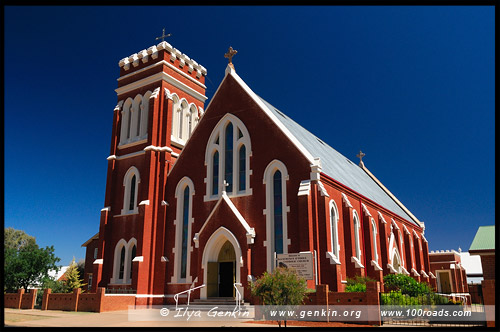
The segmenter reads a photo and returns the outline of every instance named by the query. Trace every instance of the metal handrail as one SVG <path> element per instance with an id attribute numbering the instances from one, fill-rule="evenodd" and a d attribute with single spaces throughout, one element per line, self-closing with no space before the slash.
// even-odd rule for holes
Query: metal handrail
<path id="1" fill-rule="evenodd" d="M 241 311 L 241 299 L 242 297 L 240 292 L 237 287 L 238 286 L 240 286 L 241 288 L 242 284 L 240 283 L 234 283 L 233 285 L 236 291 L 236 306 L 238 309 L 238 311 Z"/>
<path id="2" fill-rule="evenodd" d="M 194 288 L 192 287 L 193 285 L 187 290 L 180 292 L 174 295 L 174 299 L 176 303 L 176 309 L 177 311 L 178 301 L 179 295 L 180 295 L 184 293 L 188 293 L 188 298 L 187 305 L 189 305 L 190 300 L 190 296 L 191 292 L 195 290 L 206 286 L 207 285 L 203 284 L 200 286 L 194 287 Z"/>

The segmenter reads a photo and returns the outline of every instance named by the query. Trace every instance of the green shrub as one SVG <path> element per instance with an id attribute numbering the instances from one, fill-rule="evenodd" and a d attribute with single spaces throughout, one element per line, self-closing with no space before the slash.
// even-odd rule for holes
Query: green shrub
<path id="1" fill-rule="evenodd" d="M 375 280 L 367 276 L 363 277 L 359 276 L 355 276 L 354 278 L 347 278 L 347 284 L 345 290 L 345 292 L 366 292 L 366 283 L 368 282 L 375 281 Z"/>
<path id="2" fill-rule="evenodd" d="M 354 284 L 350 285 L 348 284 L 345 288 L 345 292 L 366 292 L 366 284 L 362 284 L 360 283 L 358 284 Z"/>
<path id="3" fill-rule="evenodd" d="M 401 291 L 402 294 L 405 294 L 413 297 L 421 295 L 428 294 L 432 293 L 431 289 L 426 283 L 418 282 L 416 280 L 409 276 L 401 274 L 389 274 L 383 277 L 384 282 L 384 286 L 386 290 Z"/>

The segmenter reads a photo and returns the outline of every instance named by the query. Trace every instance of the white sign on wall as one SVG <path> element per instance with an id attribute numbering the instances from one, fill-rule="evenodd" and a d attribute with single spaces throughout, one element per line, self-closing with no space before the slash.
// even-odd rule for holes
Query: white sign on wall
<path id="1" fill-rule="evenodd" d="M 281 266 L 295 269 L 298 275 L 303 278 L 307 280 L 314 280 L 313 265 L 313 254 L 309 252 L 310 253 L 300 253 L 278 254 L 276 255 L 277 267 Z"/>

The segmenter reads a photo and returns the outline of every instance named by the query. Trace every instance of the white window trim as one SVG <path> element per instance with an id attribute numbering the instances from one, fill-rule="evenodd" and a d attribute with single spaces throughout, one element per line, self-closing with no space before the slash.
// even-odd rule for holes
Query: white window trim
<path id="1" fill-rule="evenodd" d="M 287 182 L 289 178 L 288 172 L 286 166 L 280 161 L 276 159 L 269 163 L 264 172 L 263 183 L 266 188 L 266 209 L 263 210 L 263 213 L 266 217 L 266 240 L 262 243 L 266 248 L 267 270 L 269 272 L 273 271 L 274 254 L 272 251 L 274 238 L 273 235 L 273 218 L 272 190 L 273 178 L 275 171 L 279 170 L 282 175 L 282 195 L 283 227 L 283 253 L 288 253 L 288 247 L 291 243 L 291 239 L 288 238 L 288 233 L 287 216 L 290 211 L 290 206 L 287 206 Z"/>
<path id="2" fill-rule="evenodd" d="M 205 153 L 205 163 L 207 171 L 206 176 L 204 180 L 206 184 L 206 193 L 204 197 L 204 202 L 218 200 L 221 196 L 224 190 L 223 185 L 225 177 L 224 171 L 225 167 L 225 129 L 230 121 L 233 126 L 233 188 L 232 192 L 227 192 L 228 197 L 236 197 L 252 195 L 252 189 L 250 186 L 250 175 L 252 175 L 252 171 L 250 168 L 250 158 L 252 155 L 250 135 L 246 127 L 242 121 L 231 113 L 227 113 L 224 117 L 222 117 L 214 128 L 209 138 Z M 245 145 L 246 152 L 245 165 L 246 171 L 245 190 L 238 191 L 239 171 L 239 150 L 242 145 Z M 217 195 L 212 195 L 213 153 L 219 151 L 219 177 L 218 186 L 219 190 Z M 238 130 L 240 130 L 243 136 L 238 139 Z M 216 144 L 217 136 L 219 139 L 219 144 Z"/>
<path id="3" fill-rule="evenodd" d="M 339 215 L 337 207 L 335 202 L 332 198 L 329 203 L 330 221 L 330 227 L 329 238 L 331 251 L 327 252 L 327 258 L 329 258 L 331 264 L 335 264 L 339 265 L 341 264 L 340 259 L 340 250 L 341 248 L 339 242 L 338 226 L 339 222 Z M 332 210 L 336 211 L 335 212 L 335 218 L 332 218 Z"/>
<path id="4" fill-rule="evenodd" d="M 390 263 L 387 264 L 387 266 L 390 270 L 391 273 L 401 273 L 402 265 L 401 255 L 400 254 L 398 250 L 397 246 L 393 246 L 391 251 L 390 252 Z M 397 271 L 394 267 L 394 258 L 395 254 L 399 262 L 400 267 Z M 394 238 L 391 238 L 391 242 L 393 239 Z"/>
<path id="5" fill-rule="evenodd" d="M 377 234 L 378 234 L 375 220 L 372 218 L 371 217 L 372 238 L 372 242 L 373 260 L 376 262 L 378 262 L 379 255 L 378 254 L 377 238 Z"/>
<path id="6" fill-rule="evenodd" d="M 149 100 L 152 93 L 151 91 L 147 91 L 144 96 L 137 94 L 133 99 L 129 97 L 124 103 L 123 107 L 121 112 L 122 116 L 120 132 L 120 141 L 118 146 L 120 149 L 135 145 L 147 141 L 148 135 Z M 136 118 L 139 113 L 139 107 L 141 107 L 141 119 Z M 139 135 L 137 135 L 137 127 L 138 123 L 140 124 Z"/>
<path id="7" fill-rule="evenodd" d="M 113 270 L 113 276 L 110 280 L 110 284 L 119 285 L 123 284 L 128 285 L 126 284 L 131 284 L 131 280 L 129 277 L 131 267 L 132 269 L 131 263 L 131 259 L 132 249 L 135 244 L 137 251 L 137 241 L 135 238 L 131 238 L 127 243 L 124 238 L 120 239 L 115 247 L 114 255 Z M 124 246 L 125 248 L 125 253 L 124 272 L 123 279 L 119 279 L 119 268 L 121 256 L 121 251 Z"/>
<path id="8" fill-rule="evenodd" d="M 191 242 L 193 238 L 192 233 L 192 225 L 194 222 L 194 218 L 192 217 L 193 205 L 193 198 L 195 194 L 195 189 L 192 180 L 188 177 L 184 177 L 179 182 L 175 191 L 175 197 L 177 202 L 176 207 L 176 219 L 174 220 L 175 230 L 175 245 L 173 249 L 174 257 L 174 272 L 170 283 L 192 283 L 192 277 L 190 273 L 191 253 L 194 250 Z M 183 197 L 186 186 L 189 186 L 189 198 L 188 223 L 188 232 L 187 237 L 188 241 L 187 246 L 186 277 L 187 278 L 181 278 L 182 241 L 183 217 Z"/>
<path id="9" fill-rule="evenodd" d="M 360 229 L 360 219 L 358 214 L 356 210 L 353 209 L 353 226 L 354 234 L 355 250 L 355 254 L 354 258 L 356 258 L 360 263 L 362 254 L 361 250 L 361 246 Z M 361 265 L 361 263 L 358 264 Z"/>
<path id="10" fill-rule="evenodd" d="M 123 184 L 124 188 L 123 203 L 123 207 L 120 216 L 129 215 L 138 213 L 138 190 L 140 182 L 140 177 L 138 169 L 134 166 L 131 166 L 127 172 L 124 177 Z M 134 175 L 136 176 L 136 180 L 134 198 L 134 210 L 129 210 L 130 191 L 131 181 Z"/>
<path id="11" fill-rule="evenodd" d="M 184 147 L 194 131 L 196 127 L 199 122 L 199 117 L 198 110 L 197 106 L 193 103 L 189 103 L 185 98 L 180 98 L 176 93 L 172 93 L 170 96 L 173 102 L 172 111 L 172 122 L 171 141 L 181 148 Z M 189 128 L 189 124 L 191 121 L 191 128 Z"/>

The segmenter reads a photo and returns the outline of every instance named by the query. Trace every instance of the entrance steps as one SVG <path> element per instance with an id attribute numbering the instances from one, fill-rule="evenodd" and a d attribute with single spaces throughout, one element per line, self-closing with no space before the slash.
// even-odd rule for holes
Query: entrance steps
<path id="1" fill-rule="evenodd" d="M 190 302 L 190 304 L 195 305 L 216 305 L 235 306 L 236 304 L 236 299 L 232 297 L 210 297 L 206 299 L 195 299 Z M 241 303 L 240 301 L 241 306 L 246 305 L 250 305 L 248 304 L 250 303 L 241 301 Z"/>
<path id="2" fill-rule="evenodd" d="M 218 311 L 232 311 L 237 310 L 246 311 L 250 310 L 250 303 L 241 301 L 239 307 L 237 307 L 236 299 L 232 297 L 213 297 L 215 298 L 199 299 L 194 299 L 190 302 L 189 306 L 189 310 L 193 310 L 208 311 L 214 309 L 216 306 Z M 187 307 L 186 303 L 181 303 L 177 306 L 182 307 Z"/>

